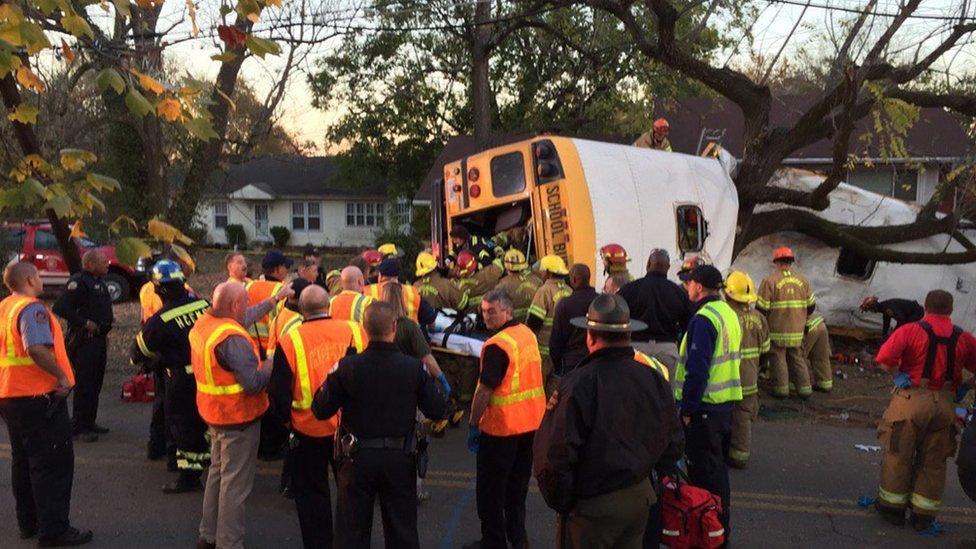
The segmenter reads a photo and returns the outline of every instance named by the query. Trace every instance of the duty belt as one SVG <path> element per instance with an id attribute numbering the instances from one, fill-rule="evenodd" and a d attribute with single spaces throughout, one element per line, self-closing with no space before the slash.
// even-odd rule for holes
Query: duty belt
<path id="1" fill-rule="evenodd" d="M 355 447 L 359 449 L 389 449 L 406 450 L 407 437 L 381 437 L 379 438 L 356 439 L 355 443 Z"/>

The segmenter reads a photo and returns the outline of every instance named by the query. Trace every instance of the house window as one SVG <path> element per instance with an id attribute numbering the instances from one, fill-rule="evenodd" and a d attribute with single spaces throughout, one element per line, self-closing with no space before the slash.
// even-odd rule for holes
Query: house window
<path id="1" fill-rule="evenodd" d="M 298 230 L 321 231 L 321 206 L 319 202 L 292 202 L 292 230 Z"/>
<path id="2" fill-rule="evenodd" d="M 391 207 L 391 213 L 394 225 L 398 226 L 411 224 L 412 218 L 412 205 L 408 202 L 396 202 Z"/>
<path id="3" fill-rule="evenodd" d="M 386 204 L 381 202 L 350 202 L 346 204 L 346 225 L 348 226 L 381 227 L 385 225 L 385 212 Z"/>
<path id="4" fill-rule="evenodd" d="M 220 229 L 225 228 L 228 224 L 228 205 L 226 201 L 216 201 L 213 203 L 214 225 L 215 228 Z"/>
<path id="5" fill-rule="evenodd" d="M 836 266 L 837 274 L 843 276 L 860 280 L 867 280 L 872 276 L 875 266 L 875 261 L 865 258 L 859 254 L 847 248 L 841 247 Z"/>

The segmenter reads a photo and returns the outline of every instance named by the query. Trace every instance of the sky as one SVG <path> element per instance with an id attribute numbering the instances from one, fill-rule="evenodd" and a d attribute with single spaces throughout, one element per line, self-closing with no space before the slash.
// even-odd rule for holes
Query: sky
<path id="1" fill-rule="evenodd" d="M 753 50 L 770 60 L 786 44 L 779 59 L 788 61 L 797 54 L 799 48 L 809 48 L 825 36 L 828 28 L 835 26 L 841 18 L 854 16 L 841 10 L 862 7 L 868 0 L 786 0 L 789 4 L 768 0 L 756 2 L 759 11 L 752 29 L 754 37 Z M 341 39 L 337 37 L 311 47 L 307 58 L 290 80 L 286 97 L 281 109 L 281 124 L 301 142 L 313 142 L 316 154 L 328 154 L 342 148 L 326 141 L 326 130 L 339 114 L 314 108 L 306 78 L 315 68 L 314 62 L 340 46 Z M 180 0 L 165 0 L 161 28 L 173 27 L 170 34 L 176 43 L 166 49 L 167 60 L 188 71 L 196 77 L 213 80 L 219 65 L 209 57 L 219 51 L 217 41 L 213 37 L 189 40 L 190 32 L 186 3 Z M 283 0 L 293 10 L 303 5 L 314 13 L 325 13 L 328 19 L 351 25 L 363 24 L 361 8 L 370 5 L 370 0 Z M 914 36 L 921 36 L 934 26 L 946 24 L 936 18 L 953 12 L 962 0 L 925 0 L 918 12 L 919 17 L 906 23 L 904 31 Z M 278 78 L 283 62 L 281 58 L 269 57 L 263 60 L 252 57 L 245 62 L 241 75 L 263 96 Z M 200 0 L 197 4 L 199 28 L 206 30 L 218 24 L 217 3 L 212 0 Z M 723 52 L 716 58 L 727 60 L 733 67 L 749 59 L 748 43 L 741 43 L 734 50 Z M 954 59 L 968 67 L 975 61 L 973 47 L 967 45 Z M 877 0 L 876 12 L 895 13 L 898 8 L 897 0 Z M 99 24 L 110 24 L 110 15 L 105 14 Z M 879 17 L 879 28 L 891 18 Z M 456 0 L 464 5 L 475 0 Z"/>

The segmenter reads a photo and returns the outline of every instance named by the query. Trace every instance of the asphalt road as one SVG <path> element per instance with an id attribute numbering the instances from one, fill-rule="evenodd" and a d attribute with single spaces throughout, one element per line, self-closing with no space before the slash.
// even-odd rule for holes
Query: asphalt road
<path id="1" fill-rule="evenodd" d="M 737 547 L 953 547 L 961 540 L 976 538 L 976 509 L 959 488 L 954 467 L 950 465 L 942 520 L 947 531 L 937 539 L 923 538 L 907 528 L 889 527 L 870 511 L 856 507 L 857 496 L 875 494 L 880 454 L 856 450 L 854 444 L 876 444 L 873 429 L 761 421 L 755 428 L 753 459 L 746 471 L 733 471 L 732 538 Z M 94 444 L 76 443 L 76 465 L 71 518 L 74 525 L 95 530 L 94 547 L 192 547 L 195 542 L 202 494 L 164 495 L 158 489 L 171 478 L 162 463 L 145 460 L 149 404 L 125 404 L 118 400 L 119 374 L 108 373 L 98 421 L 113 431 Z M 443 439 L 433 441 L 429 476 L 426 484 L 433 498 L 418 510 L 422 547 L 455 548 L 477 538 L 479 530 L 474 497 L 474 457 L 465 449 L 463 429 L 454 429 Z M 248 508 L 248 547 L 300 548 L 300 535 L 293 502 L 277 495 L 279 463 L 261 463 Z M 9 446 L 5 429 L 0 437 L 0 548 L 34 546 L 17 538 L 9 466 Z M 554 547 L 554 514 L 547 508 L 534 486 L 527 501 L 529 537 L 534 547 Z M 373 546 L 382 547 L 382 530 L 376 510 Z"/>

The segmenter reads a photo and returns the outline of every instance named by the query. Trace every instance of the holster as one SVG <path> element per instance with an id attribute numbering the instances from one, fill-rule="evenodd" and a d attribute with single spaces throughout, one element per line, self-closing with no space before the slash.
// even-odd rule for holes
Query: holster
<path id="1" fill-rule="evenodd" d="M 416 462 L 417 474 L 419 478 L 425 478 L 428 467 L 429 459 L 428 449 L 429 445 L 429 441 L 427 437 L 419 437 L 416 442 Z"/>

